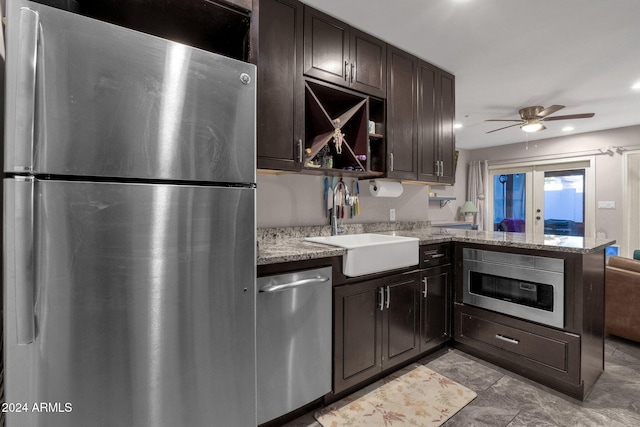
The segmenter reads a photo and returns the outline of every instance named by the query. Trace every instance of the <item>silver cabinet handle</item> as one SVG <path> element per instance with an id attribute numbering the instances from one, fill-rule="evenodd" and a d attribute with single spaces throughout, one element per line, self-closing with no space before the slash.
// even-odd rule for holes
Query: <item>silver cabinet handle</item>
<path id="1" fill-rule="evenodd" d="M 390 162 L 390 171 L 394 171 L 394 158 L 393 153 L 391 153 L 389 154 Z"/>
<path id="2" fill-rule="evenodd" d="M 19 172 L 31 171 L 33 167 L 32 155 L 34 139 L 35 106 L 36 86 L 36 74 L 37 52 L 39 17 L 38 13 L 27 8 L 21 8 L 19 16 L 18 50 L 16 87 L 13 145 L 15 151 L 13 161 L 14 171 Z"/>
<path id="3" fill-rule="evenodd" d="M 429 278 L 425 277 L 422 279 L 423 285 L 424 283 L 424 288 L 422 294 L 423 292 L 423 297 L 426 298 L 428 294 L 428 279 Z"/>
<path id="4" fill-rule="evenodd" d="M 303 286 L 307 286 L 311 285 L 325 283 L 330 279 L 327 277 L 321 276 L 317 276 L 311 278 L 303 279 L 287 283 L 277 284 L 269 284 L 261 288 L 258 292 L 278 292 L 287 290 Z"/>
<path id="5" fill-rule="evenodd" d="M 353 82 L 355 78 L 355 75 L 356 69 L 353 63 L 351 63 L 350 81 L 350 83 L 354 83 Z"/>
<path id="6" fill-rule="evenodd" d="M 348 61 L 345 61 L 344 64 L 344 80 L 347 81 L 349 80 L 349 65 Z"/>
<path id="7" fill-rule="evenodd" d="M 380 294 L 380 311 L 383 311 L 384 309 L 385 298 L 384 289 L 382 286 L 379 290 Z"/>
<path id="8" fill-rule="evenodd" d="M 387 297 L 386 302 L 386 308 L 388 309 L 390 306 L 390 286 L 387 286 L 386 289 L 386 293 Z"/>
<path id="9" fill-rule="evenodd" d="M 297 145 L 298 143 L 298 151 L 299 163 L 302 163 L 303 161 L 303 144 L 302 139 L 299 139 Z"/>
<path id="10" fill-rule="evenodd" d="M 496 338 L 503 341 L 513 344 L 519 344 L 519 340 L 504 336 L 500 334 L 496 334 L 495 337 Z"/>
<path id="11" fill-rule="evenodd" d="M 425 251 L 424 253 L 423 251 L 423 256 L 432 258 L 433 259 L 441 258 L 446 256 L 446 254 L 437 252 L 438 251 Z"/>
<path id="12" fill-rule="evenodd" d="M 21 237 L 15 239 L 14 245 L 15 251 L 14 255 L 15 279 L 15 306 L 17 321 L 16 325 L 17 335 L 17 344 L 24 345 L 32 343 L 35 339 L 35 324 L 34 291 L 35 287 L 34 232 L 34 208 L 33 210 L 35 181 L 33 177 L 18 177 L 14 178 L 15 197 L 14 202 L 14 228 L 16 235 Z"/>

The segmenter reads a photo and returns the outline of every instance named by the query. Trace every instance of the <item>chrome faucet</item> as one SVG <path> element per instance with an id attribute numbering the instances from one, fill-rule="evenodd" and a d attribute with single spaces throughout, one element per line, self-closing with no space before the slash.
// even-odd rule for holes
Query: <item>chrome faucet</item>
<path id="1" fill-rule="evenodd" d="M 338 228 L 338 216 L 336 212 L 336 200 L 338 187 L 341 185 L 345 192 L 343 203 L 345 204 L 349 204 L 350 194 L 348 188 L 342 180 L 340 180 L 333 189 L 333 203 L 331 221 L 331 235 L 334 236 L 343 232 L 344 228 L 342 225 Z"/>

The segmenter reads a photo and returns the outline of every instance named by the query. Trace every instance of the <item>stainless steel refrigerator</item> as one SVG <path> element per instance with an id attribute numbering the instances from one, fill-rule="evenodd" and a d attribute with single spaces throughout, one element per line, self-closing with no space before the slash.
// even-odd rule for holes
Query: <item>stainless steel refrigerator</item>
<path id="1" fill-rule="evenodd" d="M 255 333 L 255 69 L 253 65 L 24 0 L 8 2 L 4 169 L 4 338 L 5 378 L 8 427 L 142 426 L 146 427 L 249 426 L 256 424 Z"/>

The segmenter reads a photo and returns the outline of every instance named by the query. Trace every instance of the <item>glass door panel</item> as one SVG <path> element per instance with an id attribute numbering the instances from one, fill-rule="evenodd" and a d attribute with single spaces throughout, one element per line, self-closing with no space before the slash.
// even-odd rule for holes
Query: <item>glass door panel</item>
<path id="1" fill-rule="evenodd" d="M 543 180 L 543 202 L 542 215 L 536 210 L 536 230 L 540 227 L 539 220 L 543 218 L 543 234 L 578 236 L 584 236 L 585 224 L 585 169 L 579 169 L 575 170 L 545 171 Z"/>
<path id="2" fill-rule="evenodd" d="M 493 205 L 494 231 L 521 232 L 526 232 L 527 182 L 527 173 L 506 173 L 493 175 L 493 187 L 494 201 Z"/>

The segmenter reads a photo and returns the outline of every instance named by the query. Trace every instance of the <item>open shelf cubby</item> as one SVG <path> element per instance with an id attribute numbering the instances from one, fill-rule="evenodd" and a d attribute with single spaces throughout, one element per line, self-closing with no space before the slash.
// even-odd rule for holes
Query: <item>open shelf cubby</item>
<path id="1" fill-rule="evenodd" d="M 370 118 L 370 108 L 373 104 L 377 117 L 383 123 L 384 105 L 384 101 L 376 100 L 372 102 L 372 98 L 366 95 L 332 86 L 328 84 L 311 80 L 305 80 L 305 144 L 304 165 L 306 171 L 316 171 L 328 174 L 345 174 L 353 176 L 379 176 L 383 175 L 384 139 L 381 134 L 369 134 L 368 125 Z M 336 133 L 342 134 L 342 145 L 336 144 Z M 329 155 L 332 160 L 330 166 L 326 160 Z"/>

